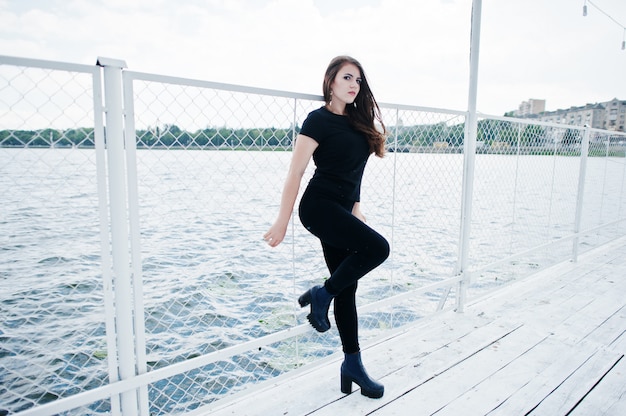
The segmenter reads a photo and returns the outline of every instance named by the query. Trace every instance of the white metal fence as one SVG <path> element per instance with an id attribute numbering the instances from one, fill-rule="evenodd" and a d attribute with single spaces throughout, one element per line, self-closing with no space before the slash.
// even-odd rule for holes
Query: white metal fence
<path id="1" fill-rule="evenodd" d="M 289 164 L 291 143 L 307 113 L 321 105 L 320 97 L 126 71 L 120 61 L 102 59 L 94 67 L 0 56 L 0 312 L 0 414 L 172 414 L 211 406 L 243 390 L 340 350 L 335 330 L 321 335 L 310 329 L 295 301 L 300 293 L 327 275 L 316 239 L 306 232 L 295 215 L 288 237 L 280 247 L 268 249 L 261 237 L 277 213 L 282 185 Z M 370 159 L 363 182 L 362 204 L 369 223 L 389 239 L 393 253 L 388 261 L 360 282 L 359 301 L 362 343 L 371 342 L 385 332 L 445 309 L 462 309 L 465 290 L 471 299 L 626 234 L 626 191 L 625 134 L 525 120 L 479 115 L 476 154 L 465 152 L 466 112 L 383 104 L 384 119 L 390 130 L 387 157 Z M 463 189 L 464 171 L 473 176 L 473 189 Z M 467 247 L 460 240 L 462 226 L 471 232 Z M 462 200 L 472 190 L 472 211 Z M 474 168 L 467 171 L 469 157 Z"/>

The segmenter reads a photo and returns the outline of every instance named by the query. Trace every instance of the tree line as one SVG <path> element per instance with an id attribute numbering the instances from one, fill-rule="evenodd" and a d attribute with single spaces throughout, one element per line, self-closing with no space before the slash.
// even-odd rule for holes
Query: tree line
<path id="1" fill-rule="evenodd" d="M 246 147 L 290 147 L 295 129 L 265 128 L 237 129 L 223 128 L 210 128 L 198 130 L 191 132 L 184 130 L 175 125 L 166 125 L 161 127 L 136 131 L 136 143 L 138 148 L 184 148 L 193 147 L 197 148 Z M 32 147 L 36 148 L 57 147 L 62 148 L 66 147 L 93 148 L 95 145 L 94 128 L 82 128 L 61 130 L 48 128 L 39 130 L 0 130 L 0 147 Z"/>
<path id="2" fill-rule="evenodd" d="M 208 128 L 188 131 L 173 124 L 135 131 L 137 148 L 148 148 L 249 149 L 290 149 L 295 136 L 299 133 L 299 127 L 281 128 Z M 563 145 L 574 145 L 580 142 L 581 137 L 580 130 L 574 129 L 562 130 L 560 138 L 548 137 L 544 127 L 537 125 L 524 125 L 498 120 L 481 120 L 478 124 L 478 141 L 483 147 L 508 146 L 539 146 L 557 141 Z M 413 151 L 434 146 L 452 148 L 462 148 L 465 136 L 465 123 L 450 124 L 442 123 L 405 126 L 389 126 L 388 148 L 393 151 Z M 39 130 L 0 130 L 0 147 L 60 147 L 94 148 L 94 128 L 82 128 L 61 130 L 48 128 Z"/>

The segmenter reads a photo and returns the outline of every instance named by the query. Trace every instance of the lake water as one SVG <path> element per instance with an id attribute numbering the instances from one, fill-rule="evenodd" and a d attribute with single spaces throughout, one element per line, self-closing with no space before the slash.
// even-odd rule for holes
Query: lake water
<path id="1" fill-rule="evenodd" d="M 271 250 L 261 238 L 275 217 L 291 153 L 279 152 L 138 151 L 139 205 L 148 369 L 158 368 L 303 323 L 305 312 L 295 305 L 298 294 L 327 276 L 318 242 L 295 220 L 283 244 Z M 108 376 L 101 265 L 99 215 L 94 152 L 89 150 L 0 149 L 0 314 L 0 401 L 0 409 L 18 410 L 106 384 Z M 456 154 L 390 154 L 384 159 L 371 158 L 363 183 L 362 205 L 369 224 L 388 238 L 392 245 L 391 259 L 360 282 L 359 301 L 360 305 L 452 276 L 458 256 L 463 156 Z M 573 229 L 580 159 L 571 157 L 478 155 L 476 165 L 470 262 L 478 290 L 528 273 L 569 254 L 571 242 L 489 271 L 480 268 L 503 257 L 570 235 Z M 151 401 L 161 410 L 174 411 L 194 407 L 251 382 L 273 376 L 302 363 L 338 350 L 338 341 L 334 330 L 322 336 L 314 334 L 249 355 L 237 357 L 157 383 L 150 390 Z M 583 227 L 625 217 L 624 159 L 589 158 Z M 362 316 L 362 339 L 376 337 L 382 328 L 395 327 L 431 312 L 439 297 L 435 292 L 422 301 Z M 91 406 L 93 413 L 107 410 L 107 402 Z M 193 390 L 193 405 L 182 398 L 187 390 Z"/>

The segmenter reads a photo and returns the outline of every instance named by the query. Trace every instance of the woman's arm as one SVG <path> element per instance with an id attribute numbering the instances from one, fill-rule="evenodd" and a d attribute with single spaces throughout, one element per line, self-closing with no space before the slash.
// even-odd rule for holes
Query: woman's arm
<path id="1" fill-rule="evenodd" d="M 275 247 L 283 241 L 300 187 L 301 180 L 314 151 L 317 148 L 318 144 L 315 140 L 307 136 L 299 134 L 297 137 L 288 174 L 283 189 L 278 217 L 270 228 L 264 235 L 264 239 L 271 247 Z"/>

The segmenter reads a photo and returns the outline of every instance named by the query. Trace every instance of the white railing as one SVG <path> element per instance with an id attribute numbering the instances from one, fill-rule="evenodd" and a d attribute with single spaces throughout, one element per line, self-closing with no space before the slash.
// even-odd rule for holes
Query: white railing
<path id="1" fill-rule="evenodd" d="M 214 83 L 124 70 L 124 62 L 101 58 L 94 67 L 0 56 L 0 191 L 3 197 L 0 215 L 0 273 L 2 321 L 0 325 L 0 412 L 12 414 L 171 414 L 212 407 L 244 390 L 340 350 L 335 330 L 321 335 L 310 329 L 294 299 L 326 274 L 317 241 L 305 231 L 294 214 L 290 232 L 282 246 L 270 250 L 260 239 L 275 217 L 293 140 L 307 113 L 322 104 L 318 96 Z M 363 182 L 362 204 L 369 223 L 389 239 L 392 249 L 391 259 L 360 282 L 359 303 L 362 343 L 374 342 L 380 335 L 447 309 L 463 310 L 462 286 L 470 300 L 626 234 L 626 169 L 623 133 L 477 114 L 477 138 L 472 169 L 473 191 L 469 196 L 463 188 L 467 112 L 385 104 L 381 105 L 390 134 L 387 157 L 370 159 Z M 472 197 L 471 217 L 463 209 L 463 197 Z M 460 257 L 467 256 L 468 267 L 460 273 Z M 459 241 L 466 230 L 470 233 L 466 248 Z"/>

